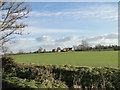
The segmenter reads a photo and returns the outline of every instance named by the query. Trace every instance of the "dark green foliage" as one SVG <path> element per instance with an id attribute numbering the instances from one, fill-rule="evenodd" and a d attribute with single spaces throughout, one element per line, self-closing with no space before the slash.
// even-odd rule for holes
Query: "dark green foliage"
<path id="1" fill-rule="evenodd" d="M 4 84 L 2 85 L 8 88 L 37 88 L 37 85 L 35 81 L 34 80 L 28 81 L 26 80 L 28 79 L 23 79 L 16 77 L 5 77 L 7 78 L 3 79 L 2 83 Z"/>
<path id="2" fill-rule="evenodd" d="M 85 67 L 66 65 L 37 65 L 29 64 L 31 65 L 21 64 L 15 63 L 13 59 L 9 58 L 3 58 L 3 87 L 21 88 L 69 88 L 95 88 L 93 89 L 97 88 L 104 89 L 104 88 L 108 89 L 115 88 L 115 89 L 120 88 L 120 77 L 119 79 L 120 73 L 120 69 L 116 68 L 108 67 L 101 68 L 93 67 Z"/>
<path id="3" fill-rule="evenodd" d="M 4 58 L 2 59 L 3 61 L 2 60 L 3 66 L 3 71 L 2 69 L 3 75 L 2 77 L 3 81 L 3 88 L 19 88 L 17 87 L 22 88 L 67 88 L 67 86 L 62 82 L 58 80 L 56 80 L 54 79 L 52 74 L 47 66 L 37 66 L 31 65 L 19 64 L 14 62 L 13 59 L 9 58 Z"/>
<path id="4" fill-rule="evenodd" d="M 55 74 L 57 79 L 59 78 L 58 75 L 61 75 L 61 80 L 67 83 L 65 84 L 69 86 L 69 87 L 80 86 L 83 88 L 87 87 L 90 88 L 94 88 L 92 87 L 97 88 L 95 87 L 100 88 L 104 88 L 108 89 L 113 88 L 120 88 L 120 77 L 119 79 L 120 73 L 120 69 L 111 68 L 109 67 L 110 68 L 106 67 L 102 68 L 86 67 L 73 67 L 77 69 L 74 70 L 73 68 L 73 71 L 69 65 L 69 71 L 67 67 L 65 68 L 64 68 L 66 66 L 63 66 L 63 68 L 60 69 L 61 68 L 54 68 L 54 73 L 57 73 Z"/>
<path id="5" fill-rule="evenodd" d="M 11 69 L 8 68 L 15 67 L 16 67 L 16 64 L 12 58 L 8 57 L 3 57 L 2 60 L 2 66 L 5 70 L 5 71 L 9 72 L 7 71 Z"/>

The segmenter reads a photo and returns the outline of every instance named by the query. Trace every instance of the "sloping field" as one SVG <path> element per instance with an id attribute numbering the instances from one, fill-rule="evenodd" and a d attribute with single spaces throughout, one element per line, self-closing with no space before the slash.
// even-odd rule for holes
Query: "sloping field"
<path id="1" fill-rule="evenodd" d="M 88 66 L 96 66 L 94 67 L 98 66 L 96 67 L 103 66 L 116 66 L 114 67 L 118 66 L 118 51 L 93 51 L 95 52 L 91 51 L 86 51 L 82 52 L 67 52 L 51 53 L 43 53 L 33 54 L 17 55 L 11 56 L 18 62 L 22 63 L 26 63 L 30 64 L 28 63 L 44 64 L 68 64 L 73 65 Z"/>

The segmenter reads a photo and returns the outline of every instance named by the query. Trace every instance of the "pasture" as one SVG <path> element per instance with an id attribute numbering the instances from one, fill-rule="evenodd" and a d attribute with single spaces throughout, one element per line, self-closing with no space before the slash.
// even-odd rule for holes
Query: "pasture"
<path id="1" fill-rule="evenodd" d="M 22 63 L 27 63 L 25 64 L 33 63 L 41 65 L 41 64 L 48 65 L 56 65 L 54 64 L 59 65 L 63 64 L 66 65 L 64 64 L 72 65 L 87 66 L 101 67 L 108 66 L 117 67 L 118 65 L 118 51 L 83 51 L 79 52 L 61 52 L 57 53 L 59 52 L 53 53 L 41 53 L 31 54 L 15 55 L 12 56 L 17 62 Z"/>

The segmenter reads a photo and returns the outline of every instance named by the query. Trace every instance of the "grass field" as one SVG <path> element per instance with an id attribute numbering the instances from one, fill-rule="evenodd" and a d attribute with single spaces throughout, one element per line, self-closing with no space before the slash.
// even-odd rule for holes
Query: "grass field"
<path id="1" fill-rule="evenodd" d="M 103 66 L 114 66 L 112 67 L 116 66 L 114 67 L 118 66 L 118 51 L 93 51 L 95 52 L 91 51 L 86 51 L 82 52 L 68 52 L 52 53 L 42 53 L 32 54 L 16 55 L 12 56 L 17 62 L 24 63 L 28 63 L 26 64 L 30 63 L 43 64 L 66 64 L 73 65 L 88 66 L 96 66 L 94 67 L 98 66 L 96 67 Z"/>

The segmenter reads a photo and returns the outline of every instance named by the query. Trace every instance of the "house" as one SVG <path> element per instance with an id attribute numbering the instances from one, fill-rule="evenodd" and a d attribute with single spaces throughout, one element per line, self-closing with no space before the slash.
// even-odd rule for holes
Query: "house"
<path id="1" fill-rule="evenodd" d="M 65 53 L 68 49 L 67 48 L 63 48 L 63 50 Z"/>
<path id="2" fill-rule="evenodd" d="M 84 49 L 84 45 L 78 45 L 77 50 L 83 50 Z"/>
<path id="3" fill-rule="evenodd" d="M 52 49 L 52 52 L 57 52 L 57 49 Z"/>
<path id="4" fill-rule="evenodd" d="M 43 52 L 44 52 L 45 54 L 46 50 L 45 48 Z"/>
<path id="5" fill-rule="evenodd" d="M 74 48 L 68 48 L 69 51 L 74 51 Z"/>
<path id="6" fill-rule="evenodd" d="M 57 52 L 61 52 L 61 48 L 59 46 L 57 49 Z"/>
<path id="7" fill-rule="evenodd" d="M 57 50 L 57 52 L 61 52 L 61 50 Z"/>

